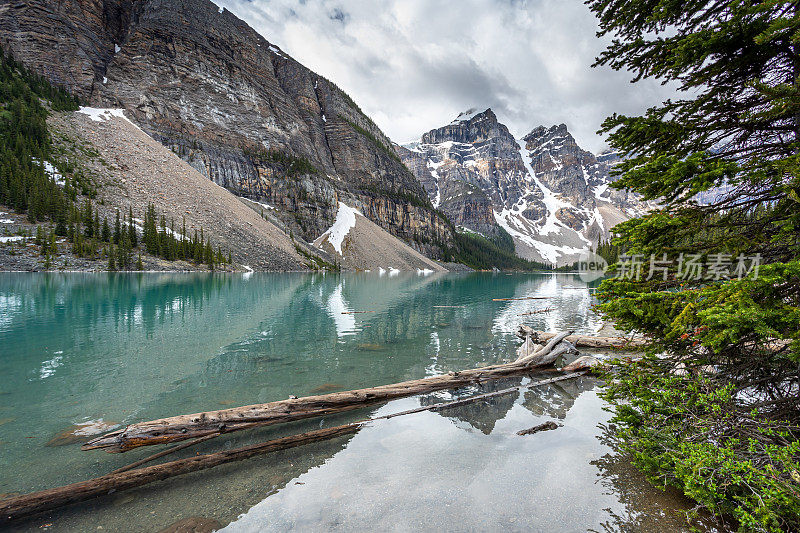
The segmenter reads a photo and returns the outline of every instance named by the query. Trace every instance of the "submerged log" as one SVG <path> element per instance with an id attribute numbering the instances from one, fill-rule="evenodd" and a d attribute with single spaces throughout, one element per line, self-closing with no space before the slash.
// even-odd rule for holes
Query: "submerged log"
<path id="1" fill-rule="evenodd" d="M 129 489 L 188 473 L 273 452 L 354 433 L 371 422 L 420 412 L 445 409 L 552 383 L 582 376 L 586 372 L 576 372 L 463 399 L 423 406 L 362 421 L 280 438 L 261 443 L 224 451 L 191 457 L 133 470 L 121 469 L 104 476 L 64 486 L 15 497 L 0 501 L 0 524 L 70 504 L 91 499 L 102 495 Z M 175 451 L 175 447 L 166 452 Z"/>
<path id="2" fill-rule="evenodd" d="M 552 421 L 549 421 L 542 424 L 523 430 L 517 432 L 517 435 L 522 436 L 534 434 L 543 431 L 553 430 L 557 429 L 562 426 L 562 425 Z"/>
<path id="3" fill-rule="evenodd" d="M 99 496 L 144 485 L 153 482 L 235 461 L 239 461 L 254 456 L 353 433 L 359 429 L 359 425 L 347 426 L 323 429 L 273 440 L 255 445 L 203 455 L 195 456 L 170 462 L 118 473 L 113 473 L 89 480 L 0 501 L 0 524 L 40 512 L 54 509 L 68 504 L 86 500 Z"/>
<path id="4" fill-rule="evenodd" d="M 147 457 L 118 469 L 111 472 L 111 474 L 116 474 L 132 470 L 147 463 L 181 450 L 201 443 L 216 437 L 219 436 L 219 433 L 215 433 L 180 444 Z"/>
<path id="5" fill-rule="evenodd" d="M 227 433 L 253 427 L 287 422 L 351 410 L 393 399 L 459 387 L 525 372 L 537 367 L 552 363 L 546 359 L 533 357 L 520 360 L 511 363 L 496 365 L 370 388 L 284 400 L 235 408 L 170 417 L 152 421 L 138 423 L 91 440 L 82 446 L 83 450 L 102 449 L 112 453 L 124 452 L 141 446 L 186 440 L 218 433 Z"/>
<path id="6" fill-rule="evenodd" d="M 640 338 L 610 337 L 603 337 L 584 335 L 572 335 L 566 336 L 566 340 L 578 347 L 604 348 L 615 349 L 633 348 L 644 346 L 648 343 L 644 339 Z M 558 334 L 535 330 L 529 326 L 525 325 L 521 325 L 517 333 L 517 336 L 524 339 L 530 336 L 541 341 L 546 341 L 551 339 Z"/>

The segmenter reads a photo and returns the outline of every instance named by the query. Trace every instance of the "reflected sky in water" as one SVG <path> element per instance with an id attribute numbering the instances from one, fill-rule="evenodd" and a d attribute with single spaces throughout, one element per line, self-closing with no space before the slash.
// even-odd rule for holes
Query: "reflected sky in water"
<path id="1" fill-rule="evenodd" d="M 82 434 L 159 417 L 377 385 L 511 360 L 518 344 L 513 333 L 521 322 L 549 331 L 571 329 L 588 334 L 601 328 L 589 289 L 572 274 L 448 274 L 380 276 L 376 274 L 5 274 L 0 279 L 0 494 L 37 490 L 101 475 L 154 452 L 145 448 L 124 454 L 79 451 Z M 213 518 L 233 531 L 340 530 L 538 530 L 547 531 L 620 530 L 682 530 L 681 499 L 649 489 L 637 474 L 621 474 L 610 448 L 601 442 L 598 422 L 608 419 L 593 380 L 585 378 L 435 413 L 427 412 L 376 423 L 351 436 L 225 466 L 80 505 L 20 524 L 24 531 L 51 522 L 54 530 L 83 531 L 101 526 L 114 531 L 155 531 L 189 515 Z M 210 441 L 169 459 L 232 447 L 519 384 L 534 377 L 513 378 L 457 391 L 404 399 L 349 413 L 235 434 Z M 549 419 L 564 424 L 558 430 L 522 437 L 515 433 Z M 491 300 L 544 295 L 546 300 Z M 525 314 L 550 307 L 549 314 Z"/>

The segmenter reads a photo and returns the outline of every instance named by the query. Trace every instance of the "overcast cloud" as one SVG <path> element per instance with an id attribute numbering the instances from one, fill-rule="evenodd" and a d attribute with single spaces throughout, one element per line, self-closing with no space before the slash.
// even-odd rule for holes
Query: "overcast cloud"
<path id="1" fill-rule="evenodd" d="M 606 43 L 596 38 L 596 20 L 581 0 L 214 0 L 250 24 L 268 40 L 317 73 L 329 78 L 347 92 L 395 142 L 418 139 L 424 132 L 452 121 L 458 113 L 471 107 L 491 107 L 517 138 L 539 125 L 565 123 L 583 147 L 597 152 L 605 146 L 604 140 L 595 134 L 604 118 L 614 112 L 638 113 L 670 96 L 667 89 L 654 82 L 629 84 L 630 74 L 589 67 Z"/>

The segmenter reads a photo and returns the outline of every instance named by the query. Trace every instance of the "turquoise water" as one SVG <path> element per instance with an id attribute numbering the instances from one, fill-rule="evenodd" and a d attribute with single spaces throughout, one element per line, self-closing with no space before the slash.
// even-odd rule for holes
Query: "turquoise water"
<path id="1" fill-rule="evenodd" d="M 571 274 L 453 274 L 380 276 L 376 274 L 6 274 L 0 277 L 0 493 L 24 493 L 95 477 L 153 453 L 153 447 L 122 454 L 80 451 L 79 446 L 93 431 L 160 417 L 388 383 L 513 359 L 518 343 L 513 334 L 521 321 L 547 331 L 570 329 L 590 334 L 602 327 L 585 284 Z M 339 530 L 540 530 L 544 531 L 683 530 L 679 509 L 688 505 L 679 497 L 653 490 L 605 443 L 599 424 L 609 419 L 592 379 L 584 378 L 436 413 L 426 412 L 376 423 L 351 436 L 219 467 L 47 514 L 14 526 L 22 530 L 66 530 L 157 531 L 185 517 L 199 516 L 216 520 L 233 531 Z M 227 436 L 176 454 L 169 459 L 257 442 L 282 435 L 401 410 L 452 397 L 446 392 L 401 400 L 355 412 Z M 520 438 L 515 432 L 552 419 L 564 424 L 560 429 Z M 483 385 L 484 390 L 524 383 L 535 375 Z M 548 300 L 491 300 L 544 295 Z M 548 307 L 548 314 L 524 314 Z"/>

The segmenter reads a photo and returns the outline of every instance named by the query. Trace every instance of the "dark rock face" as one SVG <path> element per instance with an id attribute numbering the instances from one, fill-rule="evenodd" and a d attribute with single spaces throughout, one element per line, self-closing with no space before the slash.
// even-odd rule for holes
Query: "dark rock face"
<path id="1" fill-rule="evenodd" d="M 0 42 L 6 51 L 11 50 L 16 58 L 54 82 L 83 98 L 89 98 L 95 81 L 103 79 L 104 67 L 114 56 L 114 44 L 121 42 L 134 7 L 134 2 L 122 0 L 67 0 L 56 2 L 15 2 L 4 0 L 0 2 Z"/>
<path id="2" fill-rule="evenodd" d="M 525 185 L 528 175 L 521 157 L 518 144 L 505 125 L 500 124 L 492 109 L 478 113 L 471 109 L 448 125 L 423 134 L 422 141 L 409 149 L 398 148 L 401 158 L 422 183 L 434 205 L 444 212 L 454 224 L 488 235 L 493 235 L 500 231 L 492 210 L 505 205 L 515 205 L 524 199 L 528 204 L 531 213 L 541 212 L 545 208 L 538 191 L 528 189 Z"/>
<path id="3" fill-rule="evenodd" d="M 537 176 L 547 187 L 566 198 L 577 207 L 594 208 L 599 198 L 595 193 L 597 188 L 615 181 L 610 172 L 614 165 L 622 160 L 617 152 L 605 152 L 597 156 L 588 151 L 582 149 L 568 131 L 565 124 L 549 127 L 538 126 L 523 138 L 531 161 L 531 165 Z M 624 211 L 634 212 L 642 208 L 641 202 L 629 192 L 603 187 L 602 197 Z"/>
<path id="4" fill-rule="evenodd" d="M 578 231 L 580 231 L 588 220 L 584 213 L 575 209 L 571 209 L 563 206 L 556 211 L 556 218 L 563 223 L 572 229 Z"/>
<path id="5" fill-rule="evenodd" d="M 580 149 L 564 123 L 547 129 L 541 125 L 523 138 L 530 153 L 531 165 L 538 178 L 551 190 L 564 196 L 576 205 L 583 205 L 591 194 L 593 188 L 607 180 L 608 175 L 607 168 L 599 163 L 593 153 Z"/>
<path id="6" fill-rule="evenodd" d="M 475 178 L 458 165 L 447 163 L 434 169 L 428 166 L 428 159 L 422 152 L 409 150 L 401 146 L 394 146 L 405 164 L 418 179 L 436 207 L 445 214 L 452 223 L 485 234 L 493 235 L 497 227 L 493 217 L 491 200 L 483 191 Z M 449 176 L 454 179 L 440 179 L 441 175 Z"/>
<path id="7" fill-rule="evenodd" d="M 0 43 L 25 64 L 98 106 L 123 108 L 148 133 L 172 149 L 210 179 L 239 195 L 281 206 L 287 226 L 310 242 L 334 221 L 338 200 L 355 206 L 376 223 L 428 254 L 437 255 L 441 246 L 452 243 L 451 229 L 432 209 L 422 186 L 397 158 L 388 139 L 351 99 L 332 83 L 301 65 L 229 12 L 206 0 L 36 0 L 16 3 L 0 1 Z M 306 160 L 316 171 L 289 172 L 286 163 L 267 156 L 269 152 Z"/>

